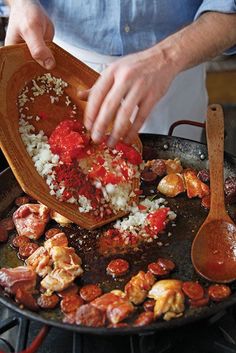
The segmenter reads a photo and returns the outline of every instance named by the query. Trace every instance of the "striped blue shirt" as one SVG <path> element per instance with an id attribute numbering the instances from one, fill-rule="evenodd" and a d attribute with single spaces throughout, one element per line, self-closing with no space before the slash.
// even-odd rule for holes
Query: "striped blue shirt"
<path id="1" fill-rule="evenodd" d="M 207 11 L 214 11 L 226 13 L 236 13 L 236 0 L 40 0 L 53 21 L 56 29 L 56 34 L 60 39 L 65 41 L 69 44 L 82 48 L 95 51 L 102 54 L 118 56 L 135 52 L 149 48 L 176 31 L 189 24 L 203 13 Z"/>

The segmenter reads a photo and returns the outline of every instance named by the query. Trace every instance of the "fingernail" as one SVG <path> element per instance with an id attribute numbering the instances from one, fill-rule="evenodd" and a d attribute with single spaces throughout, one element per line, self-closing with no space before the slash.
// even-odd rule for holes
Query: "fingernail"
<path id="1" fill-rule="evenodd" d="M 91 131 L 93 124 L 91 121 L 87 121 L 84 125 L 85 125 L 86 129 L 89 131 Z"/>
<path id="2" fill-rule="evenodd" d="M 51 57 L 50 57 L 45 60 L 44 61 L 44 67 L 48 70 L 52 69 L 55 65 L 55 60 Z"/>
<path id="3" fill-rule="evenodd" d="M 101 139 L 102 135 L 100 132 L 96 131 L 92 132 L 92 136 L 91 134 L 92 139 L 95 143 L 99 143 Z"/>
<path id="4" fill-rule="evenodd" d="M 107 145 L 109 148 L 114 148 L 114 147 L 116 143 L 116 139 L 111 136 L 110 136 L 108 140 Z"/>

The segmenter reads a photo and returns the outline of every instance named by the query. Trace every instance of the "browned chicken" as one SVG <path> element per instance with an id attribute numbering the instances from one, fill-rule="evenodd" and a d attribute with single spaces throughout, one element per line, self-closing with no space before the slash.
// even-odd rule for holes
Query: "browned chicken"
<path id="1" fill-rule="evenodd" d="M 81 267 L 81 263 L 82 263 L 80 258 L 75 252 L 74 248 L 70 247 L 55 246 L 50 250 L 50 254 L 53 262 L 54 268 L 55 269 L 63 269 L 68 271 L 75 277 L 73 278 L 80 276 L 83 272 L 82 268 Z"/>
<path id="2" fill-rule="evenodd" d="M 51 238 L 45 241 L 44 244 L 45 249 L 49 252 L 54 246 L 67 247 L 68 245 L 68 240 L 65 234 L 66 233 L 60 232 L 62 233 L 58 233 Z"/>
<path id="3" fill-rule="evenodd" d="M 116 302 L 109 305 L 106 312 L 108 320 L 113 324 L 116 324 L 122 321 L 128 317 L 134 310 L 134 306 L 132 304 L 129 300 L 122 299 L 122 301 L 120 302 Z"/>
<path id="4" fill-rule="evenodd" d="M 44 233 L 45 227 L 49 219 L 49 209 L 45 206 L 41 204 L 24 204 L 17 209 L 13 215 L 13 220 L 17 231 L 19 235 L 25 236 L 31 239 L 38 239 Z"/>
<path id="5" fill-rule="evenodd" d="M 49 273 L 50 273 L 52 269 L 51 266 L 50 257 L 48 252 L 45 248 L 41 246 L 25 261 L 26 265 L 31 266 L 31 267 L 40 277 L 44 277 Z"/>
<path id="6" fill-rule="evenodd" d="M 113 293 L 109 292 L 111 293 L 106 293 L 92 301 L 91 304 L 100 310 L 104 312 L 106 312 L 107 309 L 109 305 L 116 303 L 121 303 L 123 299 Z"/>
<path id="7" fill-rule="evenodd" d="M 73 274 L 66 270 L 61 268 L 57 268 L 52 270 L 52 272 L 47 275 L 41 282 L 41 286 L 45 289 L 46 289 L 48 295 L 56 291 L 60 292 L 61 291 L 68 287 L 72 283 L 75 278 Z"/>
<path id="8" fill-rule="evenodd" d="M 185 182 L 187 192 L 187 196 L 190 198 L 197 197 L 202 198 L 205 196 L 210 194 L 210 190 L 208 186 L 200 180 L 198 178 L 195 171 L 190 169 L 191 170 L 186 169 L 183 174 Z"/>
<path id="9" fill-rule="evenodd" d="M 22 266 L 18 266 L 20 267 L 12 268 L 4 268 L 0 269 L 0 286 L 2 286 L 6 292 L 13 294 L 17 294 L 16 293 L 19 288 L 24 289 L 24 290 L 29 292 L 34 290 L 36 283 L 36 274 L 32 268 L 30 267 Z"/>
<path id="10" fill-rule="evenodd" d="M 125 287 L 125 292 L 130 301 L 136 305 L 142 303 L 145 299 L 147 295 L 148 292 L 154 283 L 155 281 L 155 277 L 149 272 L 146 273 L 142 271 L 139 271 L 137 275 L 132 277 Z"/>
<path id="11" fill-rule="evenodd" d="M 180 173 L 183 171 L 183 166 L 182 168 L 181 161 L 177 158 L 173 159 L 175 160 L 170 159 L 166 160 L 164 160 L 166 167 L 166 172 L 167 174 Z"/>
<path id="12" fill-rule="evenodd" d="M 158 185 L 157 189 L 164 195 L 170 197 L 174 197 L 181 193 L 185 192 L 185 187 L 184 180 L 182 174 L 176 174 L 172 173 L 174 174 L 169 174 L 162 178 Z"/>
<path id="13" fill-rule="evenodd" d="M 167 321 L 173 318 L 181 316 L 184 310 L 184 294 L 182 291 L 182 281 L 177 280 L 173 279 L 167 279 L 165 280 L 161 280 L 155 283 L 149 292 L 148 295 L 149 298 L 153 298 L 156 302 L 154 308 L 154 318 L 158 318 L 162 315 L 164 315 L 163 319 Z"/>

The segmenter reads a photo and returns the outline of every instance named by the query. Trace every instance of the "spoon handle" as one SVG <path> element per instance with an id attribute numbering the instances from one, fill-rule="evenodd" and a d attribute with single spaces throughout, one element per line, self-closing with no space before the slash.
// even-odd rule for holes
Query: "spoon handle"
<path id="1" fill-rule="evenodd" d="M 226 214 L 224 198 L 224 191 L 223 187 L 224 183 L 224 175 L 223 171 L 224 161 L 224 118 L 223 111 L 220 105 L 215 104 L 208 107 L 208 111 L 206 124 L 207 140 L 210 175 L 211 201 L 210 211 L 208 217 L 215 218 L 222 218 L 222 215 Z"/>

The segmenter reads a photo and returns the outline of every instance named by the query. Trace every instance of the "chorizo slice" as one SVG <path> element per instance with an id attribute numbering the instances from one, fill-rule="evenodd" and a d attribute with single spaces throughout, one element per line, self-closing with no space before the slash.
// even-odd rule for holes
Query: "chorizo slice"
<path id="1" fill-rule="evenodd" d="M 212 301 L 219 302 L 224 300 L 231 295 L 231 290 L 229 286 L 222 284 L 214 284 L 209 286 L 208 291 L 209 297 Z"/>
<path id="2" fill-rule="evenodd" d="M 175 264 L 172 260 L 165 258 L 159 258 L 158 257 L 157 262 L 163 269 L 168 271 L 170 272 L 174 270 L 175 268 Z"/>
<path id="3" fill-rule="evenodd" d="M 60 292 L 57 293 L 59 297 L 65 298 L 64 297 L 69 295 L 76 294 L 78 293 L 79 289 L 78 285 L 77 285 L 74 283 L 72 283 L 69 287 Z"/>
<path id="4" fill-rule="evenodd" d="M 90 284 L 83 286 L 80 290 L 80 295 L 83 300 L 87 302 L 90 302 L 94 300 L 102 295 L 102 291 L 100 287 L 96 284 Z"/>
<path id="5" fill-rule="evenodd" d="M 76 312 L 75 319 L 77 325 L 80 325 L 90 327 L 103 327 L 105 324 L 105 315 L 102 311 L 95 307 L 90 304 L 86 304 L 79 307 Z"/>
<path id="6" fill-rule="evenodd" d="M 68 314 L 66 313 L 74 312 L 81 306 L 85 303 L 84 302 L 82 298 L 77 294 L 69 294 L 71 295 L 64 296 L 64 297 L 61 302 L 60 305 L 62 312 Z"/>
<path id="7" fill-rule="evenodd" d="M 148 270 L 154 275 L 159 276 L 163 276 L 169 274 L 170 272 L 171 271 L 167 270 L 160 266 L 160 264 L 156 262 L 155 262 L 148 264 Z"/>
<path id="8" fill-rule="evenodd" d="M 129 269 L 129 265 L 128 261 L 127 261 L 123 259 L 115 259 L 111 261 L 110 262 L 107 267 L 106 270 L 107 273 L 112 276 L 117 277 L 121 276 L 127 273 Z"/>
<path id="9" fill-rule="evenodd" d="M 41 294 L 39 298 L 37 299 L 37 303 L 39 306 L 40 307 L 44 309 L 54 309 L 57 305 L 59 302 L 59 297 L 55 294 L 49 295 Z"/>
<path id="10" fill-rule="evenodd" d="M 19 256 L 23 259 L 25 259 L 32 255 L 39 247 L 39 245 L 35 243 L 34 243 L 31 242 L 27 243 L 19 247 Z"/>
<path id="11" fill-rule="evenodd" d="M 123 300 L 123 301 L 116 303 L 111 304 L 108 306 L 106 314 L 108 319 L 111 323 L 116 324 L 122 321 L 128 317 L 134 310 L 132 303 L 127 300 Z"/>
<path id="12" fill-rule="evenodd" d="M 183 292 L 188 296 L 188 298 L 192 299 L 193 300 L 199 300 L 203 298 L 204 296 L 204 288 L 197 282 L 189 281 L 185 281 L 187 282 L 183 282 L 182 287 Z"/>
<path id="13" fill-rule="evenodd" d="M 30 243 L 30 239 L 24 236 L 15 236 L 12 241 L 12 245 L 16 248 L 18 248 L 28 243 Z"/>
<path id="14" fill-rule="evenodd" d="M 154 321 L 154 313 L 150 311 L 145 311 L 147 312 L 142 312 L 135 320 L 133 324 L 133 326 L 138 326 L 136 327 L 144 326 L 148 325 Z"/>
<path id="15" fill-rule="evenodd" d="M 24 307 L 33 311 L 38 311 L 39 309 L 39 307 L 36 300 L 32 295 L 33 294 L 29 292 L 23 288 L 18 288 L 16 291 L 15 300 L 19 303 L 23 305 Z"/>

